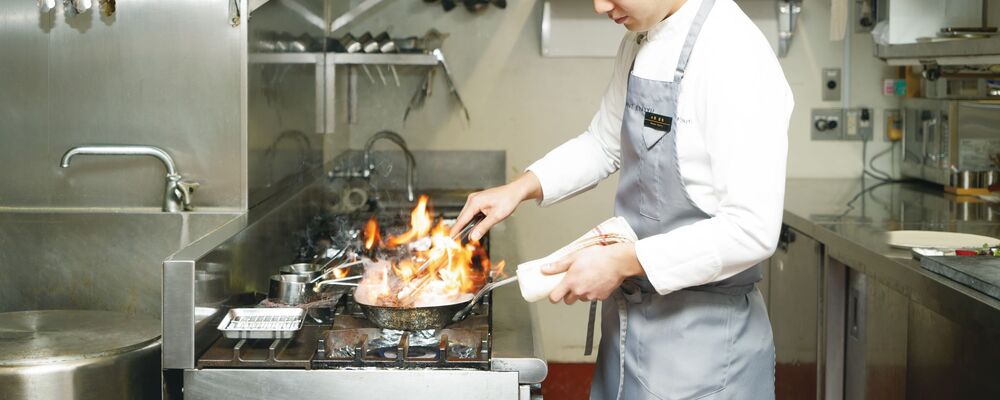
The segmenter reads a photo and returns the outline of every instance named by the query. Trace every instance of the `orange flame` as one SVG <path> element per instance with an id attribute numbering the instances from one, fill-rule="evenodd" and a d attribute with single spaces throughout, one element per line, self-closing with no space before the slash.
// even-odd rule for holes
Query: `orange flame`
<path id="1" fill-rule="evenodd" d="M 369 219 L 367 223 L 364 231 L 365 243 L 365 250 L 371 250 L 374 246 L 374 245 L 381 242 L 381 237 L 377 221 L 374 216 Z"/>
<path id="2" fill-rule="evenodd" d="M 411 213 L 410 229 L 406 232 L 400 235 L 388 238 L 387 247 L 395 247 L 401 244 L 408 243 L 426 236 L 430 230 L 432 225 L 432 219 L 431 214 L 428 210 L 428 196 L 421 195 L 415 208 Z"/>
<path id="3" fill-rule="evenodd" d="M 426 240 L 429 246 L 413 246 L 409 249 L 410 257 L 397 261 L 390 261 L 388 269 L 401 285 L 388 285 L 383 280 L 372 286 L 377 288 L 373 298 L 379 298 L 382 303 L 392 303 L 398 294 L 413 293 L 415 298 L 403 302 L 412 304 L 443 303 L 459 300 L 463 295 L 473 293 L 485 284 L 489 277 L 492 267 L 485 250 L 478 241 L 463 244 L 449 235 L 450 228 L 441 219 L 435 224 L 429 206 L 429 198 L 425 195 L 421 195 L 410 216 L 410 228 L 400 235 L 390 237 L 382 244 L 371 232 L 378 233 L 377 224 L 371 219 L 366 228 L 366 247 L 381 245 L 389 249 L 418 241 Z M 498 266 L 502 271 L 503 261 Z"/>

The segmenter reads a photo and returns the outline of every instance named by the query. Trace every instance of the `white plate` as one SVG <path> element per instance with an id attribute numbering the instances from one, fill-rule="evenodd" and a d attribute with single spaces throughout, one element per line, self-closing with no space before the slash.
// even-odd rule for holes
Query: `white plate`
<path id="1" fill-rule="evenodd" d="M 906 249 L 915 248 L 960 248 L 981 247 L 985 244 L 992 246 L 1000 244 L 1000 239 L 979 235 L 952 232 L 930 231 L 900 230 L 902 231 L 891 231 L 886 233 L 886 239 L 888 244 L 893 247 Z"/>

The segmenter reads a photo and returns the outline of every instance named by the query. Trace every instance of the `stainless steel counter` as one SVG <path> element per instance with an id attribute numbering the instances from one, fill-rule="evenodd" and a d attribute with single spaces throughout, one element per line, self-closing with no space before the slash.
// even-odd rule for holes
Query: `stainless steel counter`
<path id="1" fill-rule="evenodd" d="M 950 279 L 923 269 L 908 251 L 892 248 L 885 242 L 884 233 L 893 230 L 931 230 L 970 233 L 1000 238 L 1000 213 L 985 203 L 963 203 L 955 196 L 943 192 L 940 186 L 917 183 L 879 185 L 875 182 L 856 179 L 789 179 L 786 188 L 784 223 L 814 238 L 825 245 L 827 255 L 901 293 L 936 312 L 963 321 L 1000 330 L 1000 302 Z"/>
<path id="2" fill-rule="evenodd" d="M 893 230 L 928 230 L 958 232 L 1000 237 L 1000 220 L 993 206 L 944 193 L 940 186 L 919 183 L 884 184 L 856 179 L 794 179 L 787 181 L 782 245 L 769 264 L 768 277 L 761 286 L 769 291 L 769 311 L 775 336 L 777 397 L 832 399 L 891 399 L 996 398 L 1000 395 L 1000 381 L 995 380 L 996 360 L 1000 358 L 1000 301 L 921 267 L 908 251 L 891 248 L 886 242 L 885 232 Z"/>

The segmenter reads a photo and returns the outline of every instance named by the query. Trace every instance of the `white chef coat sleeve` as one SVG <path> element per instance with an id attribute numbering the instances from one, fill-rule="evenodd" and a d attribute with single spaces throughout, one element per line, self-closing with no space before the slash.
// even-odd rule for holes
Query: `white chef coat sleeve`
<path id="1" fill-rule="evenodd" d="M 602 180 L 620 168 L 620 135 L 629 71 L 634 53 L 634 34 L 626 34 L 619 48 L 611 81 L 602 99 L 599 109 L 585 132 L 557 147 L 525 169 L 534 173 L 541 183 L 542 196 L 538 205 L 547 206 L 569 198 L 593 188 Z"/>
<path id="2" fill-rule="evenodd" d="M 639 261 L 653 286 L 661 294 L 722 280 L 735 275 L 770 257 L 775 249 L 782 220 L 787 148 L 787 134 L 793 103 L 792 93 L 776 60 L 746 51 L 734 51 L 732 63 L 720 63 L 728 68 L 742 60 L 747 69 L 740 69 L 744 77 L 736 86 L 730 79 L 713 79 L 705 85 L 707 102 L 698 106 L 699 119 L 704 122 L 705 142 L 716 187 L 722 182 L 718 208 L 712 217 L 662 234 L 651 236 L 637 242 L 635 250 Z M 731 77 L 731 70 L 710 67 L 714 76 Z M 759 60 L 750 65 L 745 60 Z"/>

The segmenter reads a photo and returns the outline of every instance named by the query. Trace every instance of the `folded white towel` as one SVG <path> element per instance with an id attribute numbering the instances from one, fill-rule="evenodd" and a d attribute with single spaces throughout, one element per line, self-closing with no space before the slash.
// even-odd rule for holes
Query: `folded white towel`
<path id="1" fill-rule="evenodd" d="M 548 297 L 550 293 L 563 278 L 566 272 L 550 275 L 542 274 L 541 267 L 554 263 L 576 251 L 594 245 L 606 245 L 618 243 L 633 243 L 639 240 L 637 236 L 623 217 L 613 217 L 594 228 L 570 244 L 543 258 L 522 263 L 517 268 L 518 283 L 523 297 L 527 302 L 534 302 Z"/>

